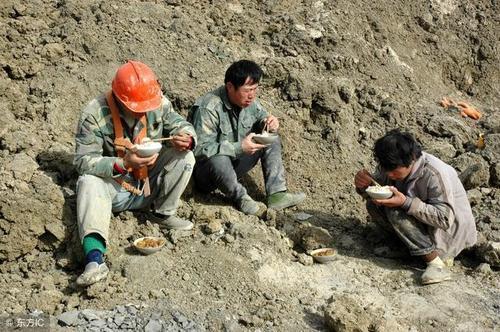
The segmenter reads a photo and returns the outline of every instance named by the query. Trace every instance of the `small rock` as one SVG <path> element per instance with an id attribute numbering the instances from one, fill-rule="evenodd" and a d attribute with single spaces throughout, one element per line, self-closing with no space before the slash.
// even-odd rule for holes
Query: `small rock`
<path id="1" fill-rule="evenodd" d="M 99 320 L 94 320 L 90 322 L 90 325 L 93 326 L 101 328 L 105 326 L 106 324 L 106 320 L 102 319 L 97 319 Z"/>
<path id="2" fill-rule="evenodd" d="M 472 190 L 467 191 L 467 197 L 469 201 L 472 206 L 476 205 L 480 203 L 482 198 L 482 194 L 480 190 L 476 189 L 472 189 Z"/>
<path id="3" fill-rule="evenodd" d="M 60 323 L 63 323 L 63 326 L 73 326 L 77 320 L 78 319 L 79 311 L 75 310 L 71 311 L 65 312 L 58 316 L 57 318 Z"/>
<path id="4" fill-rule="evenodd" d="M 157 320 L 150 320 L 146 325 L 144 329 L 145 332 L 158 332 L 162 330 L 162 326 L 160 322 Z"/>
<path id="5" fill-rule="evenodd" d="M 340 97 L 342 100 L 343 101 L 348 104 L 353 96 L 353 91 L 351 87 L 344 85 L 343 85 L 338 88 L 338 93 Z"/>
<path id="6" fill-rule="evenodd" d="M 174 312 L 172 315 L 175 321 L 182 324 L 183 323 L 187 321 L 187 318 L 179 312 Z"/>
<path id="7" fill-rule="evenodd" d="M 270 208 L 268 209 L 267 209 L 265 214 L 264 219 L 270 227 L 271 226 L 275 226 L 276 224 L 277 213 L 276 210 Z"/>
<path id="8" fill-rule="evenodd" d="M 179 230 L 170 230 L 168 234 L 169 234 L 169 238 L 172 243 L 174 244 L 178 243 L 179 239 L 191 236 L 192 232 L 191 231 Z"/>
<path id="9" fill-rule="evenodd" d="M 243 332 L 244 330 L 238 323 L 238 321 L 234 320 L 228 322 L 224 322 L 224 331 L 229 332 Z"/>
<path id="10" fill-rule="evenodd" d="M 217 219 L 213 219 L 215 220 L 211 220 L 206 224 L 205 224 L 203 229 L 206 234 L 212 234 L 220 232 L 223 228 L 221 220 Z"/>
<path id="11" fill-rule="evenodd" d="M 483 185 L 487 185 L 490 177 L 489 170 L 487 165 L 484 161 L 483 163 L 479 163 L 471 165 L 461 173 L 460 173 L 459 177 L 465 188 L 466 189 L 470 189 L 478 187 Z"/>
<path id="12" fill-rule="evenodd" d="M 84 309 L 81 313 L 82 317 L 86 319 L 87 321 L 98 320 L 99 318 L 96 311 L 89 309 Z"/>
<path id="13" fill-rule="evenodd" d="M 428 31 L 432 28 L 433 24 L 433 18 L 431 14 L 429 13 L 424 14 L 424 15 L 417 17 L 417 21 L 419 25 L 423 30 Z"/>
<path id="14" fill-rule="evenodd" d="M 481 193 L 485 195 L 489 195 L 492 191 L 492 189 L 487 187 L 484 187 L 480 188 Z"/>
<path id="15" fill-rule="evenodd" d="M 151 298 L 156 299 L 160 298 L 161 297 L 162 297 L 163 292 L 159 290 L 155 289 L 151 290 L 150 290 L 149 294 Z"/>
<path id="16" fill-rule="evenodd" d="M 333 240 L 332 236 L 330 234 L 326 229 L 319 227 L 311 226 L 305 229 L 301 239 L 301 246 L 305 251 L 312 250 L 323 247 L 330 247 Z"/>
<path id="17" fill-rule="evenodd" d="M 125 316 L 121 315 L 116 315 L 114 318 L 114 323 L 119 327 L 121 326 L 125 319 Z"/>
<path id="18" fill-rule="evenodd" d="M 303 212 L 299 212 L 294 215 L 294 218 L 299 221 L 305 221 L 311 218 L 312 216 L 313 215 Z"/>
<path id="19" fill-rule="evenodd" d="M 45 225 L 45 229 L 60 241 L 62 242 L 65 238 L 65 229 L 62 223 L 63 222 L 55 222 Z"/>
<path id="20" fill-rule="evenodd" d="M 426 151 L 427 152 L 445 161 L 446 162 L 450 162 L 455 156 L 457 152 L 454 146 L 451 144 L 445 141 L 439 140 L 433 140 L 427 144 Z"/>
<path id="21" fill-rule="evenodd" d="M 10 165 L 10 169 L 13 173 L 14 177 L 19 180 L 27 181 L 31 180 L 32 176 L 39 166 L 31 157 L 24 153 L 20 153 L 15 155 L 13 160 Z"/>
<path id="22" fill-rule="evenodd" d="M 136 315 L 138 311 L 136 307 L 133 305 L 128 305 L 127 308 L 127 312 L 132 315 Z"/>
<path id="23" fill-rule="evenodd" d="M 302 253 L 297 256 L 298 260 L 302 265 L 307 266 L 313 265 L 314 261 L 313 262 L 313 257 L 304 253 Z"/>
<path id="24" fill-rule="evenodd" d="M 227 243 L 231 243 L 235 241 L 234 235 L 233 237 L 231 234 L 225 234 L 223 238 L 222 239 Z"/>
<path id="25" fill-rule="evenodd" d="M 491 169 L 491 175 L 492 183 L 495 187 L 500 188 L 500 162 L 497 162 Z"/>
<path id="26" fill-rule="evenodd" d="M 127 310 L 126 310 L 125 306 L 121 305 L 120 305 L 116 307 L 116 311 L 122 314 L 125 314 Z"/>

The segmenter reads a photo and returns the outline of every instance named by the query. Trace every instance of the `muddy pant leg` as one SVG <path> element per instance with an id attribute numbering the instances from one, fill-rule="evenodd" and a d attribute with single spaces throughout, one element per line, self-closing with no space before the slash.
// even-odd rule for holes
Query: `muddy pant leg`
<path id="1" fill-rule="evenodd" d="M 279 139 L 261 151 L 261 161 L 264 179 L 265 180 L 266 192 L 268 196 L 274 193 L 283 191 L 287 191 L 285 176 L 285 172 L 282 159 L 282 155 L 281 140 Z"/>
<path id="2" fill-rule="evenodd" d="M 400 209 L 396 209 L 384 208 L 388 220 L 396 233 L 398 235 L 408 248 L 412 256 L 420 256 L 428 254 L 435 250 L 435 246 L 428 231 L 427 225 L 420 222 Z"/>
<path id="3" fill-rule="evenodd" d="M 233 201 L 236 201 L 243 196 L 247 194 L 245 187 L 240 183 L 238 181 L 238 176 L 234 168 L 233 163 L 230 157 L 221 155 L 217 155 L 197 164 L 194 174 L 197 188 L 205 192 L 210 192 L 215 189 L 218 189 L 222 191 L 224 195 Z"/>
<path id="4" fill-rule="evenodd" d="M 162 150 L 155 166 L 150 172 L 150 182 L 152 195 L 142 203 L 147 206 L 150 200 L 153 204 L 153 207 L 155 212 L 165 215 L 174 215 L 180 203 L 180 198 L 189 182 L 195 163 L 194 154 L 190 151 L 178 151 L 172 148 Z"/>
<path id="5" fill-rule="evenodd" d="M 263 152 L 259 151 L 251 155 L 244 154 L 243 156 L 233 161 L 233 166 L 237 176 L 237 178 L 240 178 L 251 170 L 256 165 L 260 158 Z"/>
<path id="6" fill-rule="evenodd" d="M 377 224 L 388 236 L 394 236 L 395 232 L 394 228 L 388 220 L 383 207 L 378 206 L 374 204 L 371 200 L 366 200 L 366 208 L 371 220 Z"/>
<path id="7" fill-rule="evenodd" d="M 87 235 L 93 233 L 98 233 L 107 243 L 108 239 L 109 226 L 112 210 L 112 204 L 116 191 L 112 183 L 108 180 L 92 175 L 83 175 L 79 177 L 77 184 L 77 220 L 81 241 Z"/>

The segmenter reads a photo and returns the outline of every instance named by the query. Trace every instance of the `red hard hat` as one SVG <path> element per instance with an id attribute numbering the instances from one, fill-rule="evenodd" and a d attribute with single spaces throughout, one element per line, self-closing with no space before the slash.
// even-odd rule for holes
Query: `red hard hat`
<path id="1" fill-rule="evenodd" d="M 112 90 L 115 96 L 130 110 L 135 113 L 145 113 L 160 108 L 162 98 L 161 89 L 156 76 L 152 70 L 148 66 L 143 63 L 130 60 L 118 69 L 112 82 Z"/>

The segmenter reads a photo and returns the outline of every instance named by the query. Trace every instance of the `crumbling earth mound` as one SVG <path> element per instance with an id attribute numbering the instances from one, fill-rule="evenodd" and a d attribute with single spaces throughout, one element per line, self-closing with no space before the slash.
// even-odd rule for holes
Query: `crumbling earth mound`
<path id="1" fill-rule="evenodd" d="M 0 5 L 0 103 L 2 111 L 0 131 L 0 318 L 41 311 L 52 316 L 54 327 L 83 329 L 147 329 L 240 330 L 300 330 L 371 331 L 492 330 L 499 324 L 500 208 L 500 149 L 498 5 L 495 1 L 461 2 L 454 0 L 352 2 L 348 1 L 178 1 L 116 1 L 34 0 L 27 2 L 4 0 Z M 241 215 L 219 196 L 208 197 L 189 190 L 184 196 L 181 214 L 197 223 L 193 232 L 163 232 L 140 213 L 123 213 L 113 218 L 111 247 L 108 256 L 112 272 L 106 281 L 83 290 L 76 287 L 74 281 L 81 269 L 81 250 L 75 224 L 75 184 L 77 175 L 72 164 L 75 128 L 79 113 L 88 101 L 108 89 L 116 68 L 127 59 L 138 59 L 150 65 L 161 79 L 165 93 L 183 115 L 198 96 L 222 83 L 224 70 L 235 59 L 250 58 L 261 64 L 265 71 L 260 100 L 280 121 L 290 190 L 305 190 L 309 199 L 297 209 L 283 212 L 269 211 L 263 220 Z M 428 151 L 455 166 L 468 192 L 478 227 L 480 242 L 455 262 L 455 281 L 426 287 L 418 286 L 419 263 L 408 258 L 394 258 L 395 250 L 380 249 L 381 236 L 366 220 L 363 202 L 355 193 L 351 178 L 360 167 L 374 168 L 370 150 L 374 140 L 393 127 L 411 131 Z M 162 235 L 169 239 L 167 248 L 152 256 L 139 256 L 131 247 L 131 242 L 142 235 Z M 480 121 L 462 117 L 454 109 L 444 110 L 438 103 L 443 96 L 468 102 L 483 112 Z M 333 245 L 339 249 L 339 260 L 327 265 L 313 264 L 307 250 Z M 263 199 L 262 177 L 257 169 L 245 180 L 254 198 Z M 477 141 L 482 133 L 484 146 Z"/>

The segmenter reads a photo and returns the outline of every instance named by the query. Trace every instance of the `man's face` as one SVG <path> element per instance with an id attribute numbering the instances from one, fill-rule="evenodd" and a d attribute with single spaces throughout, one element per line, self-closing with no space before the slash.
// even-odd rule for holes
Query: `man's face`
<path id="1" fill-rule="evenodd" d="M 398 167 L 391 171 L 387 171 L 385 172 L 388 177 L 392 180 L 397 181 L 401 181 L 405 179 L 411 172 L 412 171 L 413 163 L 410 166 L 406 167 L 402 166 Z"/>
<path id="2" fill-rule="evenodd" d="M 231 82 L 226 83 L 226 87 L 228 95 L 229 100 L 232 104 L 242 108 L 245 108 L 252 104 L 256 97 L 259 87 L 258 83 L 253 83 L 250 78 L 247 78 L 245 84 L 236 89 Z"/>

